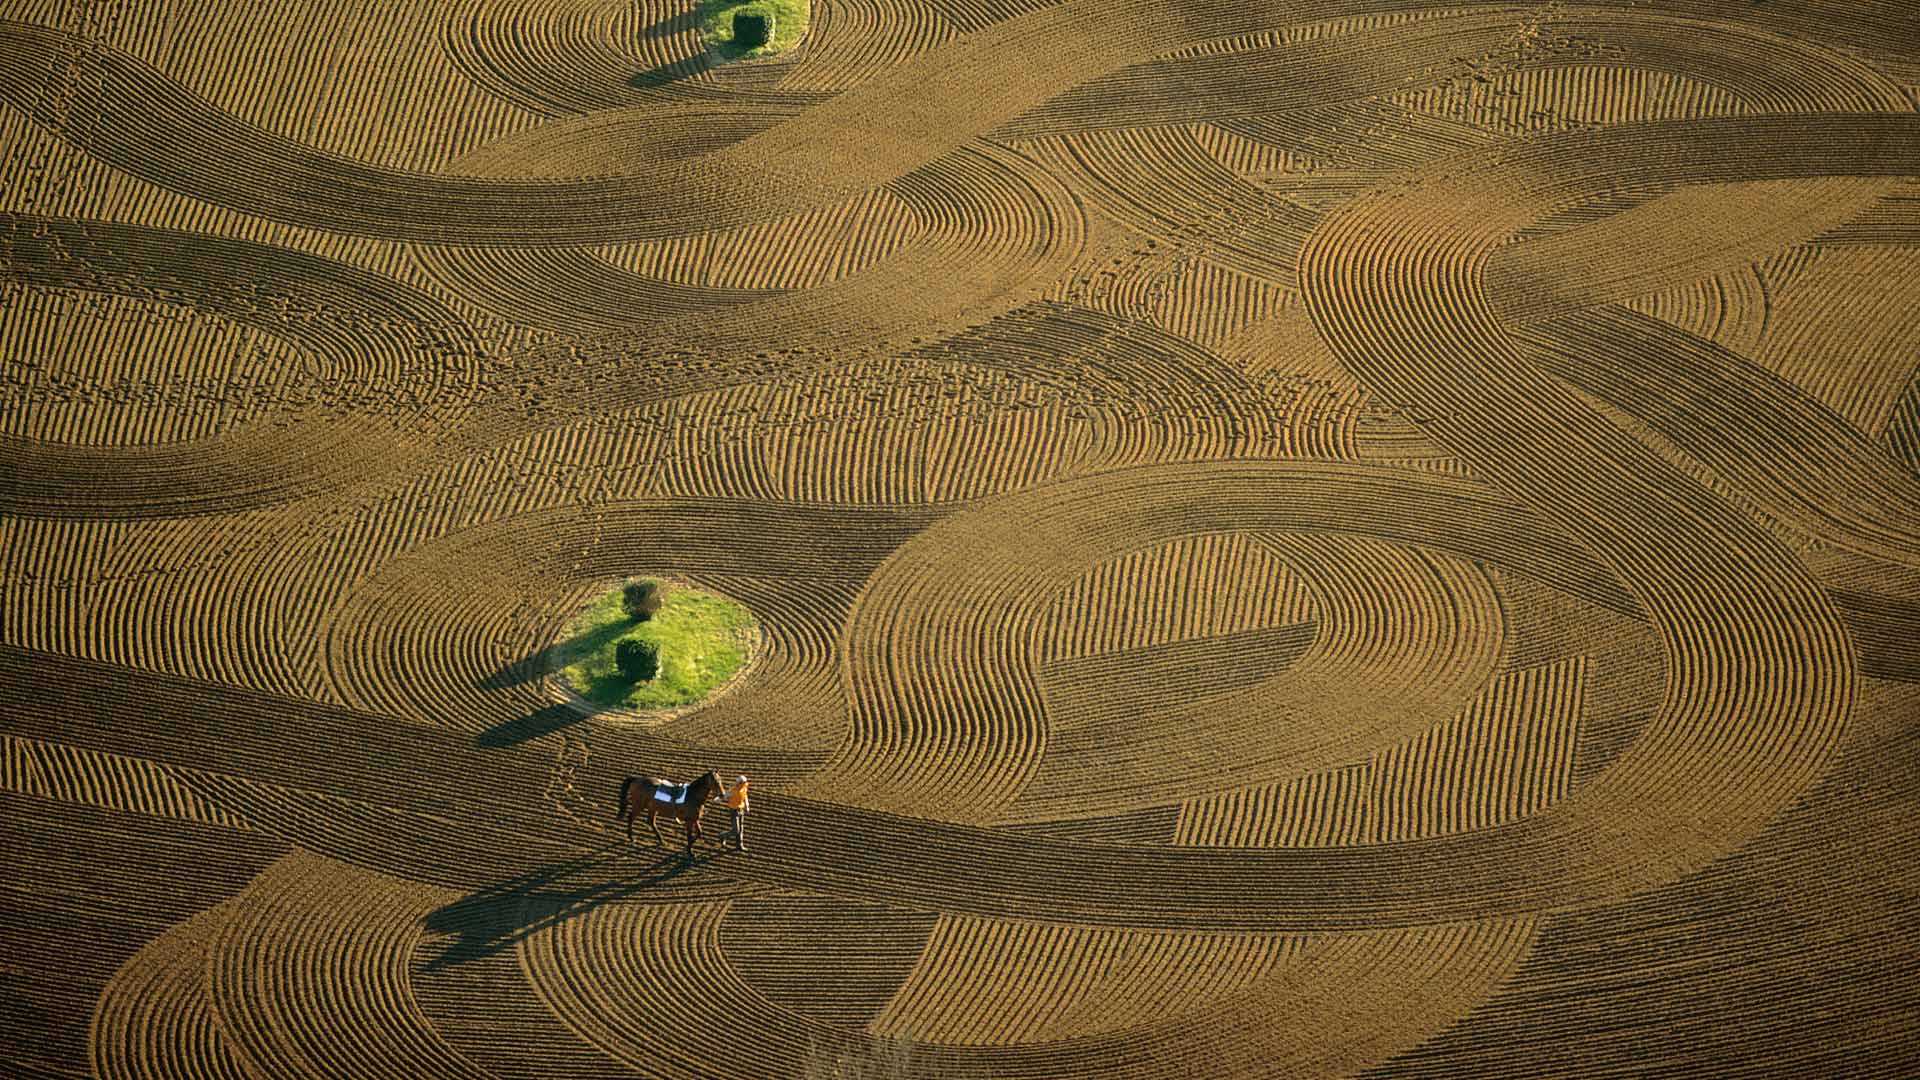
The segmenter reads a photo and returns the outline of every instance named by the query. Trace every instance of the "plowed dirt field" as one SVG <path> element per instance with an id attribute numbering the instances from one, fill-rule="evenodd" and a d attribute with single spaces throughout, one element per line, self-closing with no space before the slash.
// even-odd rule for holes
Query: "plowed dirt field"
<path id="1" fill-rule="evenodd" d="M 802 42 L 776 57 L 719 63 L 691 0 L 0 0 L 0 1076 L 127 1080 L 1547 1078 L 1920 1076 L 1920 16 L 1907 0 L 1623 0 L 1500 6 L 1393 0 L 815 0 Z M 760 626 L 750 667 L 709 702 L 657 716 L 594 710 L 557 679 L 553 644 L 589 600 L 634 574 L 689 584 L 746 605 Z M 748 853 L 722 849 L 718 806 L 692 859 L 614 822 L 623 777 L 751 776 Z"/>

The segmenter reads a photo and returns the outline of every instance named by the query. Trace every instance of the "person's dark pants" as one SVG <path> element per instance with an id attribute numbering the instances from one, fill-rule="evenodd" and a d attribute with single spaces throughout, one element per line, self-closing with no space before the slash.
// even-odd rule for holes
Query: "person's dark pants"
<path id="1" fill-rule="evenodd" d="M 744 810 L 729 808 L 732 820 L 732 829 L 731 836 L 741 850 L 745 851 L 744 830 L 744 822 L 745 814 Z"/>

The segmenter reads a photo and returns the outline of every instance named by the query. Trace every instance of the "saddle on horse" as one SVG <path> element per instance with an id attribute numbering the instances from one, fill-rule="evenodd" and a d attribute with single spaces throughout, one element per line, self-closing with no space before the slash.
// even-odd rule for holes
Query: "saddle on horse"
<path id="1" fill-rule="evenodd" d="M 668 805 L 680 805 L 685 802 L 690 785 L 657 782 L 653 794 L 654 799 Z"/>

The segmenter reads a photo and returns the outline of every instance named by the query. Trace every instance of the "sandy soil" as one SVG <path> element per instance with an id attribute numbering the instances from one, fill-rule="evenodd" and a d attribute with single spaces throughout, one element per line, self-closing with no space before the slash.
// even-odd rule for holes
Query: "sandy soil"
<path id="1" fill-rule="evenodd" d="M 1168 1077 L 1909 1077 L 1920 1074 L 1920 849 L 1920 113 L 1920 24 L 1894 0 L 1430 6 L 1408 0 L 816 0 L 804 45 L 772 61 L 712 66 L 684 0 L 12 0 L 0 16 L 0 888 L 0 1073 L 38 1077 Z M 570 708 L 542 651 L 598 582 L 665 573 L 750 605 L 767 635 L 753 669 L 724 697 L 649 727 Z M 627 847 L 611 817 L 622 776 L 752 775 L 751 854 Z"/>

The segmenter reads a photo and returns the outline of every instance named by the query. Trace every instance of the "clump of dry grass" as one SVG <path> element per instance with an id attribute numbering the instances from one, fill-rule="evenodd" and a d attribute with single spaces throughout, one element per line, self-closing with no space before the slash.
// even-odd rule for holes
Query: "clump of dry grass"
<path id="1" fill-rule="evenodd" d="M 871 1041 L 852 1048 L 826 1049 L 815 1044 L 810 1048 L 804 1080 L 937 1080 L 938 1071 L 910 1033 L 900 1032 L 890 1037 Z"/>

